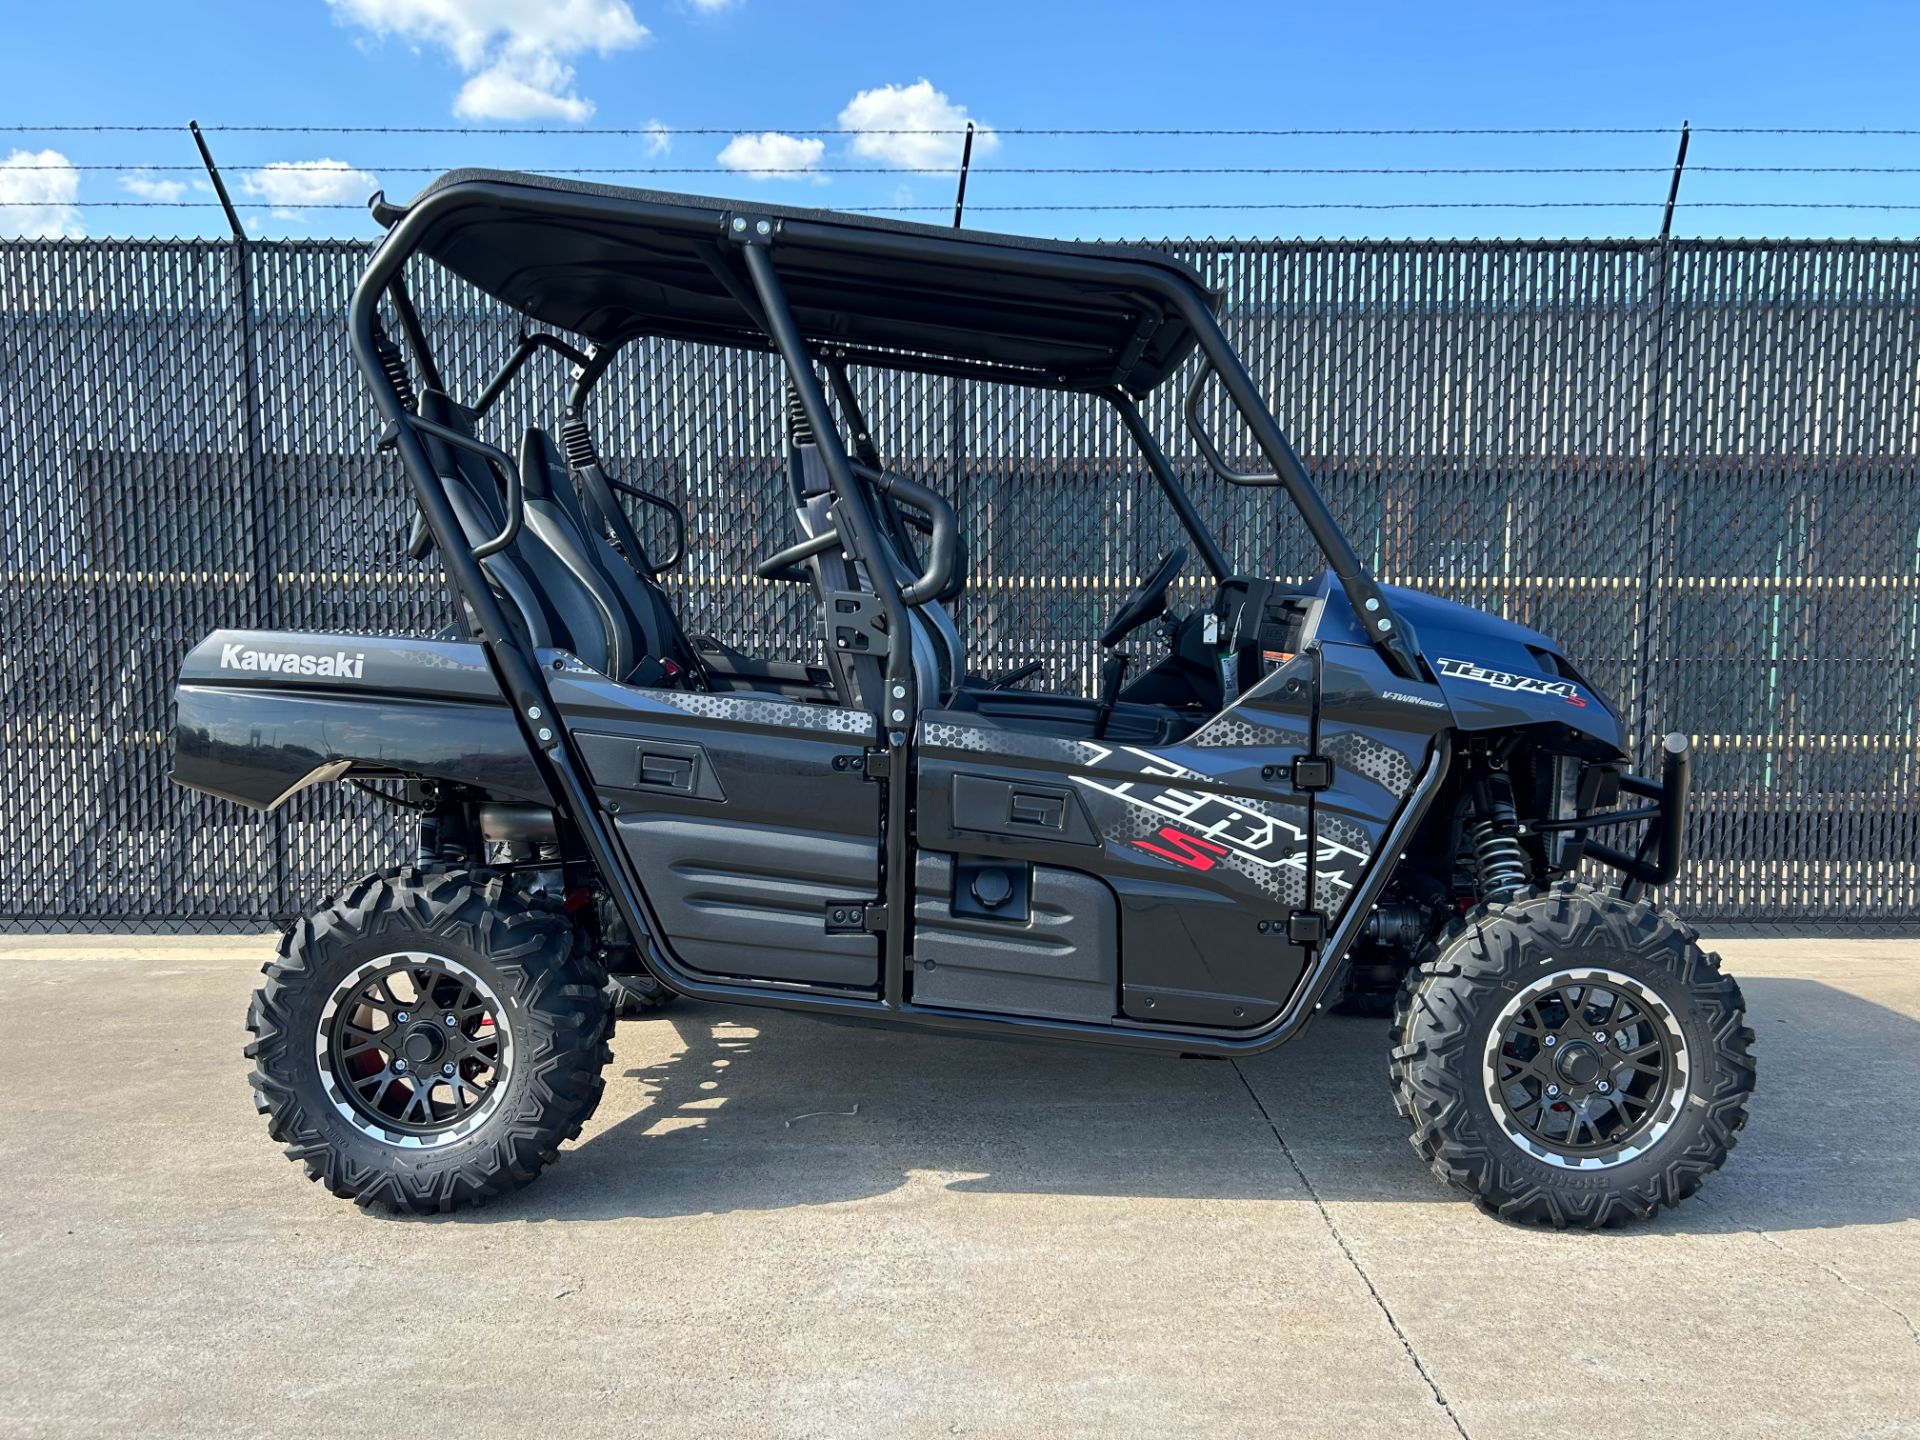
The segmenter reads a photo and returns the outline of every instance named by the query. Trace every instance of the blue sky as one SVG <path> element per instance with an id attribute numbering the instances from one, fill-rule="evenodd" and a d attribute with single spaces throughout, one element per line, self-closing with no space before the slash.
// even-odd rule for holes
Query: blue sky
<path id="1" fill-rule="evenodd" d="M 844 207 L 929 206 L 919 219 L 950 219 L 955 138 L 877 131 L 985 125 L 968 196 L 972 224 L 1031 233 L 1090 236 L 1643 235 L 1657 229 L 1678 127 L 1920 127 L 1913 100 L 1920 13 L 1913 5 L 1436 4 L 1300 5 L 1258 0 L 1143 4 L 976 0 L 966 6 L 790 0 L 219 0 L 183 7 L 120 0 L 15 6 L 0 72 L 0 125 L 169 125 L 162 133 L 0 131 L 1 233 L 225 234 L 225 222 L 202 190 L 186 125 L 477 126 L 483 134 L 214 133 L 209 137 L 249 226 L 262 237 L 374 234 L 363 210 L 296 208 L 302 204 L 358 204 L 373 184 L 406 196 L 436 169 L 469 164 L 531 169 L 676 167 L 717 172 L 600 177 L 623 183 Z M 1920 174 L 1728 173 L 1712 166 L 1920 167 L 1920 137 L 1696 133 L 1675 230 L 1684 235 L 1888 235 L 1920 234 Z M 1012 131 L 1093 128 L 1356 129 L 1361 128 L 1653 127 L 1653 135 L 1060 136 Z M 1026 174 L 1022 172 L 1105 169 L 1551 169 L 1617 166 L 1624 174 Z M 1439 201 L 1631 204 L 1559 209 L 1362 209 Z M 1821 201 L 1914 206 L 1891 211 L 1772 208 Z M 1328 209 L 1204 209 L 1210 205 L 1326 205 Z M 998 211 L 990 206 L 1161 207 Z M 593 127 L 651 127 L 647 134 L 593 135 Z M 562 134 L 504 134 L 533 124 Z M 1767 207 L 1707 209 L 1709 200 Z"/>

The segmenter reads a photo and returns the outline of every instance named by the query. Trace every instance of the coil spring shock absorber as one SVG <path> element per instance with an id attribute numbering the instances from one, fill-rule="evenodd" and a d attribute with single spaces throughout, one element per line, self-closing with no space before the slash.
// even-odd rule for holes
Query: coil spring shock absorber
<path id="1" fill-rule="evenodd" d="M 1475 816 L 1466 828 L 1472 842 L 1483 899 L 1492 899 L 1522 890 L 1532 882 L 1532 866 L 1517 836 L 1517 816 L 1506 777 L 1495 772 L 1474 786 Z"/>
<path id="2" fill-rule="evenodd" d="M 418 404 L 409 370 L 399 347 L 387 334 L 384 327 L 376 319 L 374 333 L 374 346 L 377 357 L 386 376 L 404 408 L 410 411 L 417 411 Z"/>
<path id="3" fill-rule="evenodd" d="M 796 446 L 812 445 L 817 442 L 796 386 L 789 383 L 786 389 L 785 404 L 789 443 Z"/>

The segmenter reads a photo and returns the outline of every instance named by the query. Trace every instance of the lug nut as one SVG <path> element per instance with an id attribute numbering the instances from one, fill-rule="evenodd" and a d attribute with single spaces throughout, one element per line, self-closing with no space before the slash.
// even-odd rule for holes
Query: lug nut
<path id="1" fill-rule="evenodd" d="M 1596 1043 L 1605 1044 L 1607 1039 L 1605 1032 L 1600 1030 L 1593 1031 L 1593 1038 Z"/>
<path id="2" fill-rule="evenodd" d="M 454 1027 L 457 1023 L 454 1015 L 449 1014 L 444 1017 L 444 1023 L 449 1027 Z"/>
<path id="3" fill-rule="evenodd" d="M 455 1067 L 452 1062 L 443 1063 L 442 1070 L 443 1075 L 452 1076 L 455 1072 Z"/>
<path id="4" fill-rule="evenodd" d="M 1551 1047 L 1557 1045 L 1557 1037 L 1553 1035 L 1549 1035 L 1544 1038 L 1544 1045 Z"/>
<path id="5" fill-rule="evenodd" d="M 397 1057 L 394 1061 L 393 1068 L 399 1072 L 405 1072 L 408 1068 L 408 1060 L 404 1057 Z"/>
<path id="6" fill-rule="evenodd" d="M 1600 1080 L 1597 1085 L 1597 1090 L 1601 1093 L 1608 1093 L 1611 1087 L 1609 1082 L 1605 1080 Z"/>
<path id="7" fill-rule="evenodd" d="M 1546 1088 L 1546 1093 L 1550 1096 L 1556 1096 L 1560 1093 L 1560 1089 L 1557 1084 L 1549 1084 Z"/>
<path id="8" fill-rule="evenodd" d="M 408 1023 L 410 1017 L 408 1011 L 401 1011 L 396 1014 L 396 1022 L 402 1024 Z"/>

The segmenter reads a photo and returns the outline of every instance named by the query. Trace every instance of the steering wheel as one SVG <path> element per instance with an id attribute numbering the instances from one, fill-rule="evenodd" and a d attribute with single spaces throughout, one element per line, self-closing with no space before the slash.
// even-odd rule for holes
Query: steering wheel
<path id="1" fill-rule="evenodd" d="M 1185 545 L 1177 545 L 1166 556 L 1153 573 L 1124 605 L 1100 635 L 1099 642 L 1102 647 L 1111 648 L 1136 630 L 1165 613 L 1169 590 L 1188 560 L 1189 553 Z"/>

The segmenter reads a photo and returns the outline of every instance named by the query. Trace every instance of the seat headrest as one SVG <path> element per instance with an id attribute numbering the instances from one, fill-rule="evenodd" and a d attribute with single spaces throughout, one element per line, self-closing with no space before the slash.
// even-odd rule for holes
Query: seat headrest
<path id="1" fill-rule="evenodd" d="M 523 489 L 528 499 L 551 500 L 557 498 L 557 486 L 570 485 L 562 452 L 545 430 L 537 426 L 529 428 L 523 438 L 519 459 Z"/>

